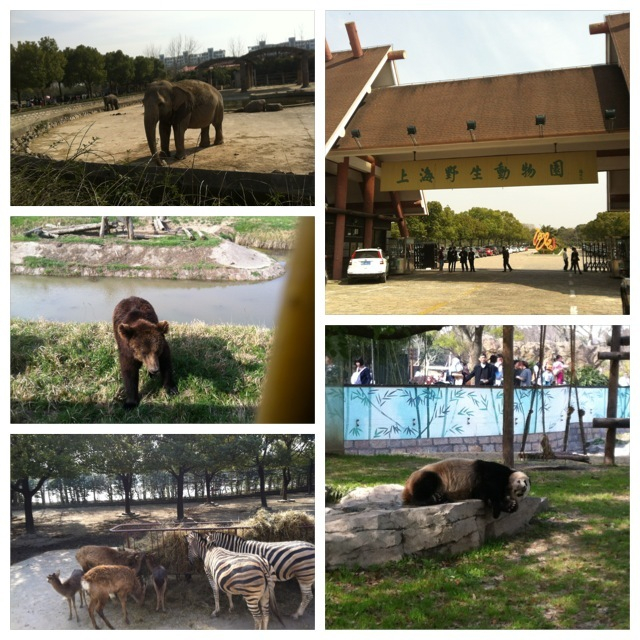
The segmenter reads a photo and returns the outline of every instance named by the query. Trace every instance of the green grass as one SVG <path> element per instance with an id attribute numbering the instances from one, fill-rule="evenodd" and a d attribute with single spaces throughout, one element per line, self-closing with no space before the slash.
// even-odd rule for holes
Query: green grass
<path id="1" fill-rule="evenodd" d="M 159 423 L 179 424 L 192 423 L 233 423 L 252 422 L 255 418 L 272 338 L 271 329 L 248 326 L 189 324 L 171 324 L 168 340 L 172 351 L 173 367 L 179 393 L 174 396 L 166 395 L 158 380 L 150 378 L 144 371 L 140 377 L 141 405 L 128 412 L 122 408 L 123 392 L 114 337 L 110 323 L 62 323 L 39 321 L 11 320 L 11 422 L 16 423 Z"/>
<path id="2" fill-rule="evenodd" d="M 88 170 L 84 163 L 76 160 L 90 151 L 92 142 L 88 143 L 62 163 L 48 164 L 44 162 L 33 162 L 25 163 L 12 161 L 10 173 L 11 188 L 10 199 L 12 206 L 237 206 L 308 206 L 314 203 L 303 195 L 275 192 L 221 195 L 202 184 L 196 192 L 181 186 L 178 175 L 187 174 L 189 170 L 181 170 L 181 174 L 176 174 L 177 169 L 158 174 L 152 168 L 139 173 L 123 174 L 110 164 L 108 157 L 99 174 Z"/>
<path id="3" fill-rule="evenodd" d="M 343 568 L 326 573 L 326 629 L 628 629 L 630 623 L 629 602 L 630 540 L 629 467 L 583 466 L 569 470 L 531 470 L 532 495 L 548 498 L 550 509 L 537 516 L 523 533 L 510 539 L 490 541 L 480 549 L 453 557 L 408 557 L 399 562 L 366 568 Z M 329 456 L 326 463 L 326 483 L 340 494 L 355 487 L 391 483 L 403 484 L 410 472 L 425 464 L 425 458 L 398 456 Z"/>

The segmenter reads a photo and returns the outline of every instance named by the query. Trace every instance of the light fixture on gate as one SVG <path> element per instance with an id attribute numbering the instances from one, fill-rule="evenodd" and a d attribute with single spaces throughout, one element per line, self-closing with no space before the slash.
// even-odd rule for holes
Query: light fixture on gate
<path id="1" fill-rule="evenodd" d="M 417 133 L 417 129 L 415 125 L 411 125 L 407 126 L 407 133 L 410 137 L 415 147 L 417 144 L 417 142 L 415 137 Z"/>
<path id="2" fill-rule="evenodd" d="M 359 129 L 354 129 L 352 130 L 351 131 L 351 135 L 354 140 L 359 148 L 362 148 L 361 141 L 360 143 L 361 133 Z"/>
<path id="3" fill-rule="evenodd" d="M 607 129 L 610 131 L 613 131 L 614 121 L 616 118 L 616 109 L 614 108 L 604 109 L 604 114 L 606 122 Z"/>
<path id="4" fill-rule="evenodd" d="M 537 127 L 538 125 L 539 131 L 539 135 L 542 137 L 544 134 L 544 126 L 546 123 L 546 115 L 544 114 L 539 114 L 535 116 L 535 123 Z"/>
<path id="5" fill-rule="evenodd" d="M 475 143 L 475 139 L 476 121 L 474 120 L 467 120 L 466 125 L 467 129 L 470 133 L 472 141 L 474 141 Z"/>

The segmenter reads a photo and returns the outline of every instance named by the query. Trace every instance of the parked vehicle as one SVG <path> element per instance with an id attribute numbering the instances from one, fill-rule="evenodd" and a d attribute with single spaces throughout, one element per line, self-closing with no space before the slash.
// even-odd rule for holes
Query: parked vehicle
<path id="1" fill-rule="evenodd" d="M 376 279 L 382 282 L 386 282 L 387 277 L 389 270 L 389 260 L 380 248 L 370 248 L 355 250 L 349 262 L 347 273 L 348 282 L 351 283 L 355 280 L 360 279 Z"/>

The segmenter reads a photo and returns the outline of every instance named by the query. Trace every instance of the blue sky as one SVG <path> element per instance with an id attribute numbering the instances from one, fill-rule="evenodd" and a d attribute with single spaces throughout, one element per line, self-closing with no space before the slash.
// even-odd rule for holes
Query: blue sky
<path id="1" fill-rule="evenodd" d="M 333 51 L 349 49 L 349 44 L 344 24 L 354 20 L 363 47 L 391 44 L 394 49 L 406 50 L 407 58 L 396 63 L 400 84 L 419 83 L 601 64 L 606 61 L 605 35 L 589 35 L 589 24 L 603 21 L 605 15 L 620 11 L 539 11 L 473 10 L 426 11 L 328 11 L 325 18 L 327 42 Z M 429 197 L 459 212 L 474 206 L 510 211 L 522 222 L 534 224 L 571 227 L 594 219 L 598 212 L 606 210 L 606 189 L 605 174 L 601 173 L 597 185 L 433 191 Z"/>
<path id="2" fill-rule="evenodd" d="M 36 41 L 45 36 L 53 37 L 60 48 L 75 47 L 81 44 L 94 47 L 103 54 L 120 49 L 129 56 L 144 55 L 150 45 L 166 54 L 168 45 L 177 35 L 193 39 L 201 45 L 200 52 L 210 47 L 229 50 L 230 39 L 239 39 L 246 48 L 264 39 L 271 43 L 286 41 L 290 37 L 296 36 L 300 39 L 314 38 L 314 11 L 309 11 L 148 11 L 131 10 L 101 11 L 60 10 L 56 11 L 20 11 L 12 10 L 10 28 L 11 43 L 15 45 L 19 41 Z"/>

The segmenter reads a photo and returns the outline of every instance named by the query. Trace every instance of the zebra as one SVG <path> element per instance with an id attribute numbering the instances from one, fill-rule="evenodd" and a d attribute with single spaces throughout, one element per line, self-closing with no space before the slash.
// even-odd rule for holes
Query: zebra
<path id="1" fill-rule="evenodd" d="M 292 617 L 296 619 L 302 616 L 313 596 L 312 589 L 315 577 L 315 545 L 304 541 L 264 542 L 247 540 L 235 535 L 219 532 L 212 532 L 207 535 L 207 540 L 214 545 L 236 552 L 257 554 L 266 559 L 275 571 L 276 581 L 285 581 L 296 578 L 300 587 L 302 598 L 300 606 Z"/>
<path id="2" fill-rule="evenodd" d="M 211 615 L 215 617 L 220 613 L 220 591 L 226 592 L 229 603 L 229 610 L 233 611 L 232 594 L 242 595 L 254 620 L 254 629 L 265 631 L 268 627 L 270 606 L 278 620 L 282 623 L 277 607 L 274 590 L 275 580 L 274 572 L 264 558 L 254 554 L 235 553 L 221 548 L 211 546 L 203 535 L 193 531 L 187 535 L 188 549 L 188 558 L 192 562 L 198 557 L 203 560 L 205 572 L 214 594 L 215 608 Z"/>

